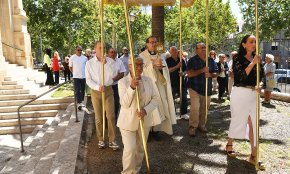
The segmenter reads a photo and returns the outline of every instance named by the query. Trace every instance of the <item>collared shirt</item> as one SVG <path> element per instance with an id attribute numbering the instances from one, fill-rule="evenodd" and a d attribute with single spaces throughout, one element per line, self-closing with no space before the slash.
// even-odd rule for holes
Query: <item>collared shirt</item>
<path id="1" fill-rule="evenodd" d="M 86 76 L 86 82 L 89 87 L 94 90 L 98 90 L 99 92 L 99 89 L 102 84 L 102 63 L 95 57 L 91 58 L 86 64 L 86 70 L 85 68 Z M 108 58 L 106 58 L 106 62 L 107 61 L 104 67 L 104 86 L 111 86 L 113 83 L 113 76 L 114 78 L 117 74 L 117 72 L 115 69 L 114 63 L 112 59 Z"/>
<path id="2" fill-rule="evenodd" d="M 179 88 L 180 84 L 180 79 L 179 70 L 181 69 L 177 68 L 179 69 L 174 70 L 176 71 L 170 72 L 170 76 L 171 86 L 173 88 Z M 176 62 L 172 57 L 170 57 L 166 59 L 166 64 L 167 62 L 168 68 L 176 67 L 175 66 L 180 62 L 180 58 L 177 58 Z M 186 69 L 186 65 L 184 60 L 182 60 L 182 71 L 183 73 Z M 182 78 L 182 85 L 185 86 L 184 78 Z"/>
<path id="3" fill-rule="evenodd" d="M 88 61 L 87 57 L 83 56 L 85 55 L 78 56 L 75 54 L 71 56 L 69 60 L 69 67 L 72 67 L 73 69 L 73 78 L 78 78 L 82 79 L 86 78 L 85 74 L 85 70 L 86 62 Z"/>
<path id="4" fill-rule="evenodd" d="M 205 83 L 206 81 L 205 74 L 203 73 L 197 76 L 189 78 L 188 79 L 188 86 L 199 94 L 205 96 Z M 189 59 L 187 67 L 187 70 L 198 70 L 204 68 L 206 64 L 207 63 L 203 60 L 197 55 Z M 208 58 L 208 64 L 209 72 L 212 73 L 216 73 L 218 72 L 218 68 L 216 63 L 212 58 Z M 210 76 L 208 79 L 208 96 L 212 95 L 212 79 Z"/>
<path id="5" fill-rule="evenodd" d="M 275 63 L 271 62 L 270 63 L 266 63 L 264 66 L 264 71 L 265 75 L 270 72 L 272 72 L 272 75 L 270 76 L 266 76 L 266 79 L 274 79 L 274 72 L 275 74 L 276 67 Z"/>
<path id="6" fill-rule="evenodd" d="M 110 59 L 112 60 L 115 67 L 115 69 L 117 72 L 118 73 L 125 73 L 126 71 L 126 69 L 123 63 L 120 59 L 116 58 L 114 59 Z M 112 84 L 115 85 L 119 82 L 117 81 L 116 81 Z"/>
<path id="7" fill-rule="evenodd" d="M 123 63 L 124 66 L 126 70 L 126 74 L 130 73 L 129 72 L 128 63 L 130 57 L 129 53 L 128 56 L 123 55 L 119 58 Z"/>

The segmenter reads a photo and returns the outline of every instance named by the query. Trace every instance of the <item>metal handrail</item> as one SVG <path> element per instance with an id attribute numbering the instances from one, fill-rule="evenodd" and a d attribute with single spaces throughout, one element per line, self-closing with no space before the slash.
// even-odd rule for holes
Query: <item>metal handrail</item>
<path id="1" fill-rule="evenodd" d="M 67 83 L 71 82 L 74 80 L 71 80 L 67 81 L 63 83 L 59 84 L 56 86 L 55 86 L 47 91 L 43 93 L 21 105 L 17 108 L 18 118 L 18 123 L 20 136 L 21 146 L 21 152 L 24 152 L 23 142 L 23 138 L 22 134 L 23 136 L 22 130 L 20 114 L 20 109 L 26 105 L 27 105 L 32 102 L 39 98 L 56 89 L 62 86 Z M 76 121 L 74 122 L 79 122 L 77 112 L 76 94 L 75 90 L 74 89 L 74 96 L 75 101 L 74 103 L 75 107 Z"/>
<path id="2" fill-rule="evenodd" d="M 24 51 L 24 50 L 14 47 L 3 42 L 1 43 L 7 46 L 20 51 Z"/>

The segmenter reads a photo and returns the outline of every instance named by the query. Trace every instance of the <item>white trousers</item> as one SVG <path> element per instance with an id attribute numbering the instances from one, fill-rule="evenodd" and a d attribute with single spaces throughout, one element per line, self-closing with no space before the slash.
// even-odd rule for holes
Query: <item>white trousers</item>
<path id="1" fill-rule="evenodd" d="M 130 131 L 122 129 L 120 129 L 120 130 L 122 137 L 122 141 L 124 145 L 122 160 L 123 168 L 122 174 L 138 174 L 141 168 L 144 156 L 144 152 L 141 132 L 140 128 L 136 131 Z M 147 141 L 147 140 L 150 128 L 144 128 L 145 138 L 146 136 L 146 143 Z"/>
<path id="2" fill-rule="evenodd" d="M 254 147 L 256 144 L 256 95 L 257 95 L 256 91 L 248 88 L 240 87 L 236 87 L 235 85 L 232 90 L 230 102 L 231 112 L 231 119 L 229 131 L 229 138 L 244 139 L 248 139 L 249 137 L 249 128 L 247 123 L 248 121 L 248 117 L 250 117 L 252 122 L 253 127 L 254 139 Z"/>

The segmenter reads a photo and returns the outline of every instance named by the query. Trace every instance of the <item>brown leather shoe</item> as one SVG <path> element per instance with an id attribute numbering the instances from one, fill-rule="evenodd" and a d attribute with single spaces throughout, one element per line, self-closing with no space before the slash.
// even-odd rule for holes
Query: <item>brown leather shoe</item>
<path id="1" fill-rule="evenodd" d="M 198 128 L 200 132 L 204 133 L 208 133 L 208 130 L 204 127 L 205 128 L 200 127 Z"/>
<path id="2" fill-rule="evenodd" d="M 195 137 L 196 130 L 197 129 L 193 127 L 189 127 L 189 135 L 193 137 Z"/>

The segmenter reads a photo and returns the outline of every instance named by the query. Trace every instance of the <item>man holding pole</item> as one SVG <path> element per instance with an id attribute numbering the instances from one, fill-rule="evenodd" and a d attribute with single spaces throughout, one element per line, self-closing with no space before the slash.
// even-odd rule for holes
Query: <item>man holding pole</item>
<path id="1" fill-rule="evenodd" d="M 113 149 L 113 150 L 117 150 L 119 147 L 115 141 L 116 137 L 115 113 L 114 110 L 114 98 L 112 86 L 113 82 L 113 78 L 116 76 L 117 72 L 115 68 L 113 60 L 109 58 L 105 58 L 102 54 L 101 48 L 102 46 L 101 42 L 97 41 L 95 45 L 96 56 L 89 60 L 86 64 L 86 70 L 85 72 L 87 85 L 92 89 L 91 96 L 93 107 L 95 112 L 96 130 L 97 136 L 99 141 L 98 145 L 100 149 L 105 148 L 105 143 L 103 137 L 102 124 L 103 126 L 102 113 L 102 93 L 105 92 L 105 107 L 106 115 L 108 122 L 108 127 L 109 147 Z M 106 70 L 104 78 L 104 85 L 102 85 L 102 64 L 105 64 L 105 70 Z"/>
<path id="2" fill-rule="evenodd" d="M 144 63 L 143 75 L 149 77 L 153 82 L 153 86 L 156 91 L 159 98 L 161 99 L 156 110 L 153 114 L 157 114 L 161 118 L 162 122 L 161 124 L 154 127 L 154 131 L 163 131 L 171 136 L 173 133 L 172 125 L 176 123 L 176 116 L 171 87 L 169 72 L 168 68 L 164 59 L 158 57 L 156 51 L 157 37 L 151 36 L 146 39 L 146 45 L 147 49 L 145 51 L 141 52 L 139 56 L 143 59 Z"/>
<path id="3" fill-rule="evenodd" d="M 189 126 L 189 135 L 195 137 L 197 127 L 202 133 L 207 133 L 206 125 L 207 119 L 206 111 L 208 108 L 206 108 L 206 98 L 205 93 L 206 85 L 205 87 L 206 82 L 206 78 L 208 78 L 208 92 L 207 105 L 209 108 L 212 93 L 212 78 L 217 77 L 218 68 L 216 62 L 211 58 L 206 55 L 206 47 L 204 43 L 197 43 L 195 50 L 197 55 L 196 55 L 189 60 L 187 65 L 188 83 L 189 90 L 191 105 L 190 111 Z M 206 67 L 206 60 L 208 57 L 208 67 Z"/>
<path id="4" fill-rule="evenodd" d="M 143 69 L 143 60 L 138 56 L 135 60 L 136 73 L 136 77 L 134 77 L 133 72 L 132 61 L 128 61 L 129 72 L 130 72 L 127 76 L 121 79 L 118 84 L 119 90 L 121 108 L 119 117 L 117 125 L 120 129 L 124 146 L 122 161 L 123 165 L 123 169 L 122 174 L 126 174 L 139 173 L 142 163 L 144 156 L 144 151 L 142 141 L 141 128 L 139 122 L 140 118 L 144 120 L 144 128 L 145 138 L 147 142 L 148 135 L 150 128 L 156 124 L 158 124 L 162 121 L 157 122 L 153 121 L 160 118 L 157 114 L 152 114 L 152 111 L 157 108 L 159 101 L 160 103 L 157 93 L 154 89 L 151 79 L 145 76 L 141 76 Z M 137 107 L 136 88 L 138 85 L 140 104 L 140 112 L 138 112 Z M 153 117 L 158 117 L 156 119 Z"/>

